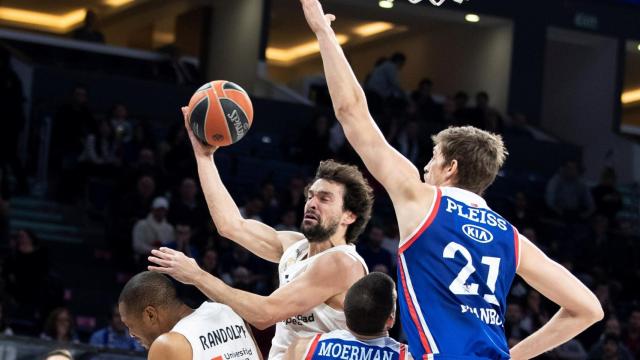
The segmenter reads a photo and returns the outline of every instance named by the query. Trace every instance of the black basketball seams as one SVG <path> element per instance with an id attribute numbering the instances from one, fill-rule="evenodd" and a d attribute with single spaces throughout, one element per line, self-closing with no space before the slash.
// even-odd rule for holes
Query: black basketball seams
<path id="1" fill-rule="evenodd" d="M 190 118 L 190 122 L 191 128 L 194 133 L 201 141 L 206 143 L 205 127 L 206 125 L 207 115 L 209 108 L 209 100 L 208 96 L 204 96 L 193 108 L 191 112 Z"/>
<path id="2" fill-rule="evenodd" d="M 245 90 L 238 85 L 232 82 L 227 81 L 227 82 L 224 83 L 222 87 L 223 91 L 226 90 L 236 90 L 246 94 Z"/>
<path id="3" fill-rule="evenodd" d="M 247 116 L 242 108 L 232 100 L 228 98 L 219 98 L 227 125 L 232 138 L 232 142 L 234 143 L 246 135 L 249 129 L 249 122 Z"/>

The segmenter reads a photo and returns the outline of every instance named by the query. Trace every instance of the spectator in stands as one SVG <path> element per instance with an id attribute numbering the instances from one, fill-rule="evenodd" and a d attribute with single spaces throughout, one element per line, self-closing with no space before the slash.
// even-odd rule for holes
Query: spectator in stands
<path id="1" fill-rule="evenodd" d="M 628 348 L 624 345 L 620 339 L 622 334 L 620 323 L 616 317 L 610 317 L 606 322 L 605 329 L 599 340 L 594 344 L 589 353 L 588 359 L 593 360 L 606 359 L 631 360 L 634 358 Z"/>
<path id="2" fill-rule="evenodd" d="M 504 129 L 505 135 L 509 137 L 516 138 L 522 138 L 533 139 L 534 135 L 529 128 L 528 122 L 526 116 L 522 113 L 516 112 L 511 115 L 509 121 L 506 125 Z"/>
<path id="3" fill-rule="evenodd" d="M 46 250 L 41 247 L 39 240 L 35 234 L 29 230 L 19 230 L 16 234 L 12 253 L 6 261 L 5 266 L 5 273 L 8 292 L 12 295 L 26 316 L 34 316 L 40 311 L 44 301 L 51 301 L 54 299 L 43 299 L 43 294 L 47 286 L 46 280 L 49 272 L 49 258 Z"/>
<path id="4" fill-rule="evenodd" d="M 192 230 L 190 224 L 180 223 L 176 223 L 175 228 L 175 241 L 168 243 L 166 246 L 175 250 L 180 251 L 191 258 L 198 259 L 200 254 L 196 247 L 193 243 L 192 238 Z"/>
<path id="5" fill-rule="evenodd" d="M 279 202 L 276 192 L 275 185 L 270 181 L 264 181 L 261 186 L 260 192 L 260 196 L 262 201 L 264 205 L 263 209 L 260 215 L 264 219 L 266 223 L 272 225 L 277 221 L 277 217 L 280 211 Z"/>
<path id="6" fill-rule="evenodd" d="M 479 119 L 478 124 L 484 129 L 496 133 L 501 133 L 503 129 L 502 119 L 499 112 L 494 108 L 491 107 L 489 101 L 489 96 L 487 92 L 481 91 L 476 94 L 476 106 L 474 110 L 475 113 L 474 118 Z"/>
<path id="7" fill-rule="evenodd" d="M 520 324 L 521 326 L 526 332 L 531 333 L 538 329 L 548 322 L 550 317 L 547 311 L 542 306 L 540 293 L 533 289 L 530 289 L 527 295 L 526 306 L 523 317 Z"/>
<path id="8" fill-rule="evenodd" d="M 585 219 L 592 214 L 595 208 L 591 194 L 587 186 L 580 175 L 577 162 L 569 160 L 565 163 L 557 174 L 548 182 L 546 190 L 546 202 L 550 209 L 567 221 L 575 221 L 581 219 Z"/>
<path id="9" fill-rule="evenodd" d="M 283 212 L 280 219 L 280 223 L 275 226 L 276 231 L 300 231 L 298 226 L 299 222 L 298 220 L 296 211 L 292 209 L 288 209 Z"/>
<path id="10" fill-rule="evenodd" d="M 216 250 L 212 248 L 209 248 L 205 250 L 201 260 L 201 263 L 203 270 L 217 277 L 220 277 L 219 264 L 219 258 L 218 254 Z"/>
<path id="11" fill-rule="evenodd" d="M 311 124 L 301 134 L 297 147 L 300 149 L 296 156 L 299 162 L 315 166 L 321 161 L 331 157 L 332 153 L 329 147 L 329 143 L 330 135 L 329 131 L 331 125 L 328 116 L 324 114 L 317 114 Z"/>
<path id="12" fill-rule="evenodd" d="M 482 129 L 482 125 L 476 115 L 473 109 L 468 106 L 469 100 L 469 96 L 466 92 L 462 91 L 458 91 L 455 95 L 453 100 L 455 109 L 453 113 L 453 117 L 454 125 L 459 126 L 469 125 L 477 127 Z"/>
<path id="13" fill-rule="evenodd" d="M 523 191 L 518 191 L 515 195 L 511 207 L 505 212 L 505 216 L 515 227 L 521 231 L 525 228 L 529 227 L 533 227 L 535 228 L 538 222 L 538 214 L 530 207 L 528 199 L 526 195 Z"/>
<path id="14" fill-rule="evenodd" d="M 59 108 L 53 120 L 51 138 L 49 170 L 51 174 L 55 174 L 64 168 L 66 169 L 74 167 L 78 156 L 82 152 L 83 146 L 83 142 L 88 134 L 97 133 L 97 125 L 89 105 L 87 88 L 83 85 L 76 85 L 73 89 L 70 101 Z"/>
<path id="15" fill-rule="evenodd" d="M 146 147 L 142 147 L 136 154 L 137 157 L 135 163 L 128 162 L 129 167 L 126 172 L 124 177 L 121 181 L 125 187 L 134 183 L 134 179 L 138 179 L 140 176 L 147 175 L 154 177 L 156 187 L 159 192 L 163 192 L 166 190 L 165 173 L 161 166 L 158 163 L 155 152 L 153 149 Z M 124 161 L 127 162 L 126 158 Z"/>
<path id="16" fill-rule="evenodd" d="M 606 216 L 611 224 L 615 224 L 617 214 L 622 208 L 622 197 L 620 193 L 616 188 L 616 175 L 615 170 L 611 167 L 606 167 L 602 172 L 599 184 L 592 189 L 592 193 L 596 209 L 598 213 Z"/>
<path id="17" fill-rule="evenodd" d="M 282 208 L 289 209 L 294 209 L 297 214 L 303 213 L 304 205 L 306 201 L 305 194 L 304 195 L 305 183 L 303 178 L 297 176 L 293 176 L 289 181 L 289 185 L 286 191 L 283 192 L 280 203 Z"/>
<path id="18" fill-rule="evenodd" d="M 0 302 L 0 335 L 9 336 L 15 335 L 12 329 L 9 325 L 5 317 L 4 316 L 4 307 L 2 302 Z"/>
<path id="19" fill-rule="evenodd" d="M 2 121 L 0 121 L 0 173 L 2 173 L 0 180 L 0 190 L 5 196 L 9 196 L 8 170 L 11 169 L 18 182 L 18 191 L 22 193 L 27 192 L 27 187 L 26 176 L 22 165 L 18 157 L 18 146 L 19 136 L 24 126 L 25 120 L 23 109 L 24 99 L 22 84 L 15 71 L 11 68 L 9 52 L 3 48 L 0 48 L 0 109 L 2 109 Z"/>
<path id="20" fill-rule="evenodd" d="M 234 244 L 230 254 L 223 256 L 220 269 L 223 275 L 222 279 L 227 283 L 232 285 L 239 282 L 245 286 L 245 290 L 249 290 L 261 294 L 265 294 L 270 289 L 269 278 L 269 271 L 267 263 L 263 260 L 255 256 L 243 248 Z M 241 267 L 246 270 L 235 271 Z"/>
<path id="21" fill-rule="evenodd" d="M 93 10 L 89 9 L 86 13 L 84 22 L 82 26 L 77 29 L 73 31 L 72 36 L 74 39 L 84 41 L 100 43 L 104 43 L 105 41 L 104 35 L 96 29 L 97 15 Z"/>
<path id="22" fill-rule="evenodd" d="M 581 250 L 577 255 L 577 262 L 581 271 L 586 272 L 596 267 L 596 266 L 608 271 L 611 269 L 620 253 L 619 251 L 624 251 L 618 241 L 612 237 L 609 231 L 609 220 L 603 215 L 597 215 L 592 218 L 589 230 L 585 233 L 579 236 L 575 244 L 568 246 L 571 247 L 579 246 Z"/>
<path id="23" fill-rule="evenodd" d="M 400 83 L 399 77 L 399 73 L 406 63 L 406 56 L 402 53 L 396 52 L 386 61 L 374 68 L 366 85 L 368 90 L 376 94 L 381 99 L 394 107 L 406 104 L 406 95 Z"/>
<path id="24" fill-rule="evenodd" d="M 169 177 L 169 181 L 172 186 L 179 184 L 182 179 L 193 176 L 194 170 L 196 167 L 195 159 L 192 155 L 193 151 L 190 143 L 183 123 L 181 122 L 172 126 L 169 130 L 166 145 L 168 149 L 164 155 L 163 162 L 167 173 Z"/>
<path id="25" fill-rule="evenodd" d="M 64 307 L 60 307 L 53 310 L 48 316 L 45 323 L 43 332 L 41 333 L 40 338 L 47 340 L 62 342 L 70 342 L 79 343 L 79 340 L 74 330 L 73 318 L 68 309 Z"/>
<path id="26" fill-rule="evenodd" d="M 562 344 L 550 352 L 555 359 L 568 360 L 586 360 L 588 355 L 588 354 L 582 345 L 581 342 L 574 338 Z"/>
<path id="27" fill-rule="evenodd" d="M 45 355 L 44 360 L 74 360 L 74 358 L 71 353 L 71 352 L 65 349 L 57 349 L 50 352 Z"/>
<path id="28" fill-rule="evenodd" d="M 624 337 L 624 342 L 627 347 L 631 352 L 636 359 L 640 358 L 640 308 L 636 308 L 631 311 L 628 319 L 626 333 Z"/>
<path id="29" fill-rule="evenodd" d="M 174 227 L 166 221 L 166 217 L 169 207 L 168 201 L 163 197 L 158 197 L 153 200 L 150 212 L 146 218 L 138 221 L 134 226 L 132 235 L 133 241 L 133 248 L 137 258 L 138 262 L 146 262 L 146 259 L 152 249 L 167 245 L 175 241 L 175 234 Z"/>
<path id="30" fill-rule="evenodd" d="M 508 304 L 506 313 L 505 318 L 505 322 L 504 326 L 506 338 L 507 338 L 511 345 L 513 340 L 516 343 L 525 338 L 530 334 L 524 327 L 522 324 L 523 316 L 522 306 L 516 302 L 512 302 Z"/>
<path id="31" fill-rule="evenodd" d="M 170 208 L 168 216 L 168 221 L 173 224 L 188 224 L 195 237 L 205 231 L 205 226 L 210 220 L 208 210 L 206 206 L 198 196 L 199 188 L 193 178 L 188 177 L 181 180 L 177 196 L 174 196 L 171 200 Z"/>
<path id="32" fill-rule="evenodd" d="M 250 219 L 262 222 L 264 222 L 260 214 L 264 207 L 263 201 L 260 196 L 256 196 L 251 197 L 245 204 L 245 205 L 239 208 L 241 215 L 244 219 Z"/>
<path id="33" fill-rule="evenodd" d="M 10 203 L 4 197 L 4 192 L 0 190 L 0 248 L 5 248 L 8 246 L 10 226 L 9 223 Z"/>
<path id="34" fill-rule="evenodd" d="M 419 132 L 419 124 L 415 121 L 409 121 L 395 138 L 395 139 L 392 143 L 397 150 L 414 164 L 417 166 L 426 159 L 426 147 L 423 141 L 426 138 Z"/>
<path id="35" fill-rule="evenodd" d="M 120 145 L 117 139 L 115 138 L 111 127 L 107 121 L 101 121 L 98 126 L 98 132 L 88 134 L 85 138 L 83 149 L 78 158 L 78 161 L 85 164 L 90 167 L 89 171 L 93 172 L 100 171 L 96 168 L 110 169 L 114 166 L 120 166 L 122 160 L 120 157 L 121 153 L 120 149 Z M 107 173 L 106 171 L 102 171 L 101 174 Z"/>
<path id="36" fill-rule="evenodd" d="M 133 126 L 128 116 L 128 111 L 125 105 L 118 103 L 113 106 L 111 110 L 109 122 L 115 137 L 119 142 L 126 146 L 128 144 L 133 140 Z"/>
<path id="37" fill-rule="evenodd" d="M 369 230 L 366 240 L 362 241 L 357 244 L 357 251 L 365 261 L 370 270 L 378 265 L 382 265 L 387 268 L 388 272 L 392 272 L 394 268 L 392 257 L 394 256 L 381 246 L 385 238 L 384 230 L 380 226 L 372 225 Z"/>
<path id="38" fill-rule="evenodd" d="M 118 305 L 116 303 L 112 308 L 109 316 L 110 318 L 109 325 L 92 333 L 89 343 L 93 346 L 111 349 L 142 351 L 145 350 L 129 335 L 128 330 L 121 319 Z"/>

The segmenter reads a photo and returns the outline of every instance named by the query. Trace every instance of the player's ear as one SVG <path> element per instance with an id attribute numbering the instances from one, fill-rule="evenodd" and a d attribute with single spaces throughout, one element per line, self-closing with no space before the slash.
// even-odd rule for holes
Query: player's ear
<path id="1" fill-rule="evenodd" d="M 151 306 L 146 306 L 143 311 L 143 319 L 146 321 L 150 323 L 154 323 L 158 321 L 158 315 L 157 310 L 155 307 Z"/>
<path id="2" fill-rule="evenodd" d="M 445 171 L 448 178 L 452 178 L 456 176 L 458 172 L 458 164 L 457 160 L 454 159 L 445 167 Z"/>
<path id="3" fill-rule="evenodd" d="M 345 211 L 343 214 L 343 218 L 342 223 L 348 225 L 352 224 L 353 223 L 357 220 L 357 215 L 350 211 Z"/>

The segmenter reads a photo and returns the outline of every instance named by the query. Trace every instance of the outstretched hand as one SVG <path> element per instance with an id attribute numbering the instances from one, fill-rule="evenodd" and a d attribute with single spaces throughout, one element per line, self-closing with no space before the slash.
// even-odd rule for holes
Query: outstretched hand
<path id="1" fill-rule="evenodd" d="M 184 284 L 193 285 L 198 277 L 204 272 L 198 265 L 194 259 L 187 257 L 184 253 L 165 247 L 158 248 L 151 251 L 152 256 L 147 257 L 149 261 L 160 266 L 148 266 L 148 270 L 166 274 L 172 277 L 176 280 Z"/>
<path id="2" fill-rule="evenodd" d="M 183 115 L 184 119 L 185 127 L 193 148 L 196 157 L 205 157 L 209 158 L 217 149 L 217 147 L 205 144 L 197 138 L 190 126 L 189 119 L 190 108 L 187 105 L 181 108 Z"/>
<path id="3" fill-rule="evenodd" d="M 315 33 L 331 28 L 331 23 L 337 18 L 331 14 L 325 14 L 321 4 L 318 0 L 300 0 L 302 5 L 305 17 L 312 31 Z"/>

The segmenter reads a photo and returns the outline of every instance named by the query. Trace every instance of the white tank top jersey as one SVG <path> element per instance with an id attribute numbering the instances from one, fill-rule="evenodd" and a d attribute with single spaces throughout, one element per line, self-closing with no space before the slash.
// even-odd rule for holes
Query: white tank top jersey
<path id="1" fill-rule="evenodd" d="M 269 355 L 269 360 L 282 360 L 289 346 L 294 340 L 300 337 L 311 337 L 318 333 L 326 333 L 334 330 L 347 329 L 345 317 L 343 311 L 334 309 L 323 303 L 314 308 L 308 313 L 296 316 L 276 324 L 276 329 Z M 364 260 L 356 251 L 355 245 L 341 245 L 333 247 L 308 258 L 309 244 L 308 240 L 304 239 L 286 249 L 279 263 L 279 282 L 281 287 L 292 281 L 301 274 L 319 257 L 329 253 L 340 252 L 347 254 L 356 261 L 360 262 L 368 274 L 368 269 Z"/>
<path id="2" fill-rule="evenodd" d="M 226 359 L 241 360 L 259 360 L 260 356 L 251 334 L 247 328 L 245 322 L 227 305 L 209 302 L 204 302 L 198 309 L 178 322 L 171 331 L 181 334 L 188 340 L 191 345 L 194 360 L 222 360 Z"/>

